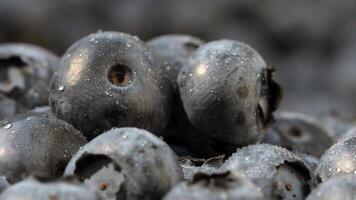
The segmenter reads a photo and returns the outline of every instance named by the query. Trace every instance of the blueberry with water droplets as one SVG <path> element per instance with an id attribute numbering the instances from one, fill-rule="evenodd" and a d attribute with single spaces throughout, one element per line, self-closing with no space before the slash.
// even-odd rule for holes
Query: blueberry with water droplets
<path id="1" fill-rule="evenodd" d="M 356 197 L 356 175 L 354 174 L 346 174 L 348 175 L 343 175 L 332 177 L 319 185 L 316 189 L 314 189 L 310 195 L 305 199 L 310 200 L 354 200 Z"/>
<path id="2" fill-rule="evenodd" d="M 86 141 L 82 134 L 67 123 L 44 113 L 35 113 L 31 112 L 18 115 L 0 122 L 0 175 L 5 176 L 11 184 L 21 180 L 30 174 L 35 173 L 42 174 L 54 177 L 58 177 L 62 174 L 67 163 L 71 158 L 71 157 Z"/>
<path id="3" fill-rule="evenodd" d="M 208 43 L 203 45 L 196 50 L 181 71 L 178 77 L 178 81 L 180 94 L 185 110 L 190 121 L 195 128 L 200 132 L 210 136 L 214 140 L 228 144 L 243 146 L 248 144 L 255 143 L 260 140 L 264 130 L 273 119 L 272 112 L 277 108 L 280 96 L 280 88 L 272 79 L 272 69 L 268 67 L 260 55 L 251 47 L 241 42 L 229 40 L 221 40 Z"/>
<path id="4" fill-rule="evenodd" d="M 352 137 L 349 137 L 339 141 L 329 148 L 320 159 L 320 162 L 316 170 L 316 173 L 320 182 L 324 181 L 331 177 L 341 174 L 345 174 L 354 173 L 356 174 L 356 136 Z"/>
<path id="5" fill-rule="evenodd" d="M 198 38 L 188 35 L 176 35 L 172 34 L 170 35 L 165 35 L 159 36 L 148 41 L 147 40 L 147 44 L 154 52 L 157 55 L 164 65 L 161 65 L 165 74 L 170 80 L 174 86 L 172 106 L 171 111 L 172 109 L 170 121 L 163 135 L 166 141 L 170 143 L 178 143 L 182 146 L 187 146 L 187 143 L 191 144 L 193 142 L 189 136 L 189 131 L 190 126 L 188 124 L 190 123 L 185 113 L 181 100 L 179 96 L 179 92 L 177 86 L 177 77 L 180 71 L 183 66 L 187 61 L 191 55 L 199 46 L 203 44 L 203 41 Z M 189 155 L 188 153 L 178 152 L 177 150 L 178 155 Z"/>
<path id="6" fill-rule="evenodd" d="M 200 173 L 211 174 L 218 171 L 218 170 L 222 165 L 224 161 L 224 159 L 223 161 L 224 156 L 220 156 L 212 157 L 207 159 L 201 158 L 194 158 L 189 156 L 187 157 L 181 157 L 180 159 L 180 163 L 183 171 L 184 177 L 187 180 L 191 180 L 195 174 Z"/>
<path id="7" fill-rule="evenodd" d="M 37 106 L 48 105 L 48 86 L 52 72 L 56 69 L 60 59 L 55 55 L 47 50 L 37 46 L 27 44 L 15 43 L 0 44 L 0 120 L 31 109 Z"/>
<path id="8" fill-rule="evenodd" d="M 239 173 L 247 177 L 259 187 L 260 187 L 265 197 L 273 199 L 289 199 L 300 200 L 305 198 L 310 192 L 310 183 L 312 176 L 306 164 L 297 156 L 284 148 L 267 144 L 258 144 L 256 145 L 251 145 L 237 150 L 223 165 L 220 170 L 229 170 L 235 173 Z"/>
<path id="9" fill-rule="evenodd" d="M 181 183 L 172 189 L 163 199 L 164 200 L 227 200 L 234 200 L 238 199 L 249 200 L 260 200 L 264 199 L 263 196 L 257 187 L 249 180 L 239 175 L 229 171 L 223 172 L 208 174 L 200 173 L 195 175 L 190 181 Z"/>
<path id="10" fill-rule="evenodd" d="M 155 54 L 158 55 L 161 60 L 164 64 L 162 66 L 165 73 L 176 86 L 176 80 L 179 73 L 184 64 L 185 64 L 191 55 L 197 48 L 203 44 L 203 42 L 201 39 L 188 35 L 178 35 L 172 34 L 170 35 L 165 35 L 159 36 L 147 41 L 147 45 L 152 48 Z"/>
<path id="11" fill-rule="evenodd" d="M 0 199 L 5 200 L 13 200 L 17 199 L 30 200 L 103 200 L 96 191 L 89 188 L 83 185 L 76 183 L 72 183 L 64 181 L 57 181 L 39 180 L 35 178 L 31 177 L 30 178 L 15 184 L 7 189 L 0 195 Z"/>
<path id="12" fill-rule="evenodd" d="M 334 133 L 330 130 L 322 125 L 318 120 L 310 116 L 299 113 L 291 112 L 282 112 L 275 115 L 276 122 L 268 129 L 266 134 L 265 134 L 263 142 L 281 146 L 293 151 L 300 151 L 314 156 L 318 158 L 323 154 L 325 150 L 329 148 L 334 142 Z"/>
<path id="13" fill-rule="evenodd" d="M 100 135 L 87 144 L 73 156 L 65 171 L 66 176 L 78 175 L 85 184 L 86 184 L 101 191 L 103 195 L 110 199 L 128 199 L 132 200 L 139 199 L 159 199 L 175 185 L 184 178 L 176 156 L 167 144 L 152 134 L 142 129 L 132 128 L 114 128 Z"/>
<path id="14" fill-rule="evenodd" d="M 136 37 L 127 34 L 116 32 L 100 32 L 83 38 L 72 45 L 62 57 L 58 71 L 53 77 L 50 89 L 50 103 L 56 115 L 60 118 L 72 124 L 90 139 L 96 136 L 100 133 L 113 127 L 123 127 L 130 126 L 143 128 L 158 134 L 165 128 L 169 120 L 170 107 L 171 101 L 171 84 L 165 76 L 161 68 L 161 64 L 143 42 Z"/>

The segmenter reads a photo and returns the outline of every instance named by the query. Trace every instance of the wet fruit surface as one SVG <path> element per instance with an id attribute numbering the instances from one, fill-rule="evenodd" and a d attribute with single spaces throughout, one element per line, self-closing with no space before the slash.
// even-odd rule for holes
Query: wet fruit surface
<path id="1" fill-rule="evenodd" d="M 82 134 L 67 123 L 63 121 L 47 115 L 43 113 L 30 113 L 15 116 L 0 122 L 0 174 L 6 177 L 10 183 L 18 182 L 31 174 L 37 174 L 46 175 L 52 177 L 57 177 L 61 176 L 67 163 L 71 158 L 74 153 L 78 150 L 80 146 L 85 144 L 86 141 Z"/>
<path id="2" fill-rule="evenodd" d="M 280 92 L 279 87 L 273 82 L 270 70 L 259 54 L 249 46 L 240 42 L 228 40 L 221 40 L 208 43 L 203 45 L 194 52 L 189 60 L 182 69 L 178 78 L 180 95 L 186 112 L 189 119 L 193 126 L 198 130 L 214 139 L 225 143 L 237 145 L 244 145 L 257 142 L 261 139 L 263 130 L 272 119 L 272 112 L 277 108 Z"/>
<path id="3" fill-rule="evenodd" d="M 266 144 L 261 144 L 257 145 L 251 145 L 238 150 L 224 164 L 221 169 L 224 170 L 230 170 L 236 173 L 239 173 L 244 175 L 253 181 L 256 185 L 260 187 L 264 195 L 272 199 L 303 199 L 307 196 L 311 189 L 311 187 L 308 182 L 311 181 L 311 173 L 308 168 L 301 159 L 292 153 L 285 149 L 280 147 Z"/>
<path id="4" fill-rule="evenodd" d="M 331 177 L 336 176 L 340 174 L 345 174 L 356 173 L 356 136 L 352 137 L 348 137 L 338 142 L 329 148 L 320 159 L 320 162 L 316 170 L 316 172 L 320 182 L 326 180 Z"/>
<path id="5" fill-rule="evenodd" d="M 102 194 L 111 199 L 155 199 L 160 198 L 176 184 L 183 179 L 183 174 L 175 155 L 168 145 L 155 136 L 145 130 L 134 128 L 115 128 L 102 134 L 83 147 L 73 158 L 68 165 L 65 171 L 65 175 L 78 175 L 84 183 L 94 188 L 101 190 Z"/>
<path id="6" fill-rule="evenodd" d="M 171 83 L 166 79 L 160 66 L 161 64 L 143 42 L 136 37 L 127 34 L 115 32 L 100 32 L 83 38 L 71 46 L 62 58 L 60 64 L 58 71 L 53 78 L 50 89 L 50 102 L 55 114 L 60 118 L 72 124 L 90 139 L 96 136 L 100 133 L 113 127 L 126 127 L 131 126 L 144 128 L 158 135 L 164 129 L 169 120 L 170 112 L 169 108 L 171 104 Z"/>

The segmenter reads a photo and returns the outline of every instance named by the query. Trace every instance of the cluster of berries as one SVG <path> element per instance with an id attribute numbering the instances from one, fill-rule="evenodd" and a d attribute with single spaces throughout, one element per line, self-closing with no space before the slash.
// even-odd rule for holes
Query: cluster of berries
<path id="1" fill-rule="evenodd" d="M 273 70 L 253 48 L 241 42 L 230 40 L 219 40 L 206 43 L 199 39 L 188 35 L 164 35 L 143 43 L 138 37 L 118 32 L 99 32 L 83 38 L 72 45 L 61 58 L 41 48 L 23 44 L 0 44 L 0 158 L 0 199 L 44 199 L 103 200 L 107 199 L 152 200 L 193 200 L 200 199 L 215 200 L 310 199 L 354 199 L 356 195 L 356 130 L 347 125 L 331 126 L 323 121 L 294 112 L 281 112 L 273 116 L 281 98 L 281 88 L 273 79 Z"/>

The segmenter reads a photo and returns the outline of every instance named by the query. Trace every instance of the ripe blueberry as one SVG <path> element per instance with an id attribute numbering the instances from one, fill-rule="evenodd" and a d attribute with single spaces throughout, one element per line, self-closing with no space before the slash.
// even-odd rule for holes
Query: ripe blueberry
<path id="1" fill-rule="evenodd" d="M 155 54 L 158 55 L 164 64 L 162 66 L 165 73 L 176 86 L 176 80 L 179 73 L 181 69 L 191 55 L 197 48 L 203 44 L 203 41 L 198 38 L 187 35 L 175 35 L 163 35 L 152 39 L 147 41 L 147 45 L 152 48 Z"/>
<path id="2" fill-rule="evenodd" d="M 139 199 L 159 199 L 183 178 L 183 174 L 177 158 L 174 153 L 167 144 L 152 134 L 142 129 L 132 128 L 115 128 L 106 132 L 95 138 L 75 154 L 65 170 L 65 175 L 69 176 L 78 175 L 84 183 L 94 188 L 101 190 L 103 195 L 110 199 L 128 199 L 132 200 Z"/>
<path id="3" fill-rule="evenodd" d="M 275 115 L 276 122 L 268 130 L 264 137 L 264 142 L 284 147 L 290 150 L 295 151 L 300 151 L 314 156 L 318 158 L 323 154 L 325 150 L 329 148 L 334 142 L 334 133 L 330 130 L 323 126 L 318 120 L 306 115 L 300 113 L 288 112 L 282 112 Z"/>
<path id="4" fill-rule="evenodd" d="M 209 136 L 214 140 L 228 144 L 239 145 L 243 146 L 249 144 L 254 143 L 260 140 L 264 130 L 273 119 L 272 113 L 277 107 L 280 95 L 280 88 L 272 79 L 272 69 L 268 68 L 266 64 L 259 54 L 251 47 L 240 42 L 229 40 L 221 40 L 208 43 L 203 45 L 196 50 L 181 71 L 178 77 L 179 89 L 184 108 L 191 123 L 199 132 Z"/>
<path id="5" fill-rule="evenodd" d="M 317 188 L 313 190 L 311 194 L 305 199 L 308 200 L 354 200 L 356 196 L 356 175 L 354 174 L 349 174 L 347 175 L 342 175 L 333 177 L 320 184 Z"/>
<path id="6" fill-rule="evenodd" d="M 58 71 L 53 77 L 50 89 L 50 103 L 56 115 L 60 118 L 68 122 L 81 131 L 89 138 L 93 138 L 103 131 L 115 127 L 131 126 L 143 128 L 158 134 L 163 130 L 168 122 L 171 102 L 171 84 L 165 77 L 159 62 L 145 44 L 136 37 L 127 34 L 115 32 L 100 32 L 83 38 L 72 45 L 62 57 Z"/>
<path id="7" fill-rule="evenodd" d="M 187 35 L 175 35 L 163 35 L 152 39 L 147 42 L 147 44 L 161 60 L 164 65 L 162 65 L 165 75 L 169 78 L 173 85 L 173 99 L 172 104 L 170 121 L 163 135 L 165 140 L 170 144 L 177 146 L 178 145 L 182 147 L 193 143 L 192 139 L 189 133 L 191 126 L 189 121 L 185 113 L 181 100 L 179 96 L 179 92 L 177 86 L 177 77 L 180 71 L 183 66 L 187 61 L 191 55 L 199 46 L 203 44 L 203 41 L 198 38 Z M 187 152 L 177 151 L 179 149 L 175 148 L 172 150 L 175 150 L 178 155 L 191 155 Z"/>
<path id="8" fill-rule="evenodd" d="M 14 43 L 0 44 L 0 120 L 31 109 L 37 106 L 48 105 L 48 86 L 52 72 L 56 69 L 59 61 L 58 57 L 52 53 L 39 47 L 27 44 Z"/>
<path id="9" fill-rule="evenodd" d="M 25 199 L 28 200 L 102 200 L 102 199 L 97 192 L 83 185 L 72 183 L 68 183 L 64 181 L 56 181 L 48 182 L 36 179 L 31 177 L 25 180 L 15 184 L 7 189 L 0 195 L 0 199 L 5 200 Z"/>
<path id="10" fill-rule="evenodd" d="M 43 174 L 56 177 L 62 174 L 67 163 L 71 158 L 72 155 L 78 150 L 80 146 L 85 144 L 86 141 L 80 132 L 67 123 L 63 121 L 42 113 L 35 113 L 31 112 L 18 115 L 0 122 L 0 174 L 6 177 L 10 183 L 13 183 L 21 180 L 30 174 L 35 173 Z"/>
<path id="11" fill-rule="evenodd" d="M 356 136 L 352 137 L 348 137 L 344 139 L 339 141 L 329 148 L 320 159 L 320 162 L 316 170 L 316 173 L 318 177 L 319 182 L 324 181 L 329 178 L 336 175 L 343 174 L 356 173 Z"/>
<path id="12" fill-rule="evenodd" d="M 221 168 L 221 170 L 230 170 L 236 173 L 242 174 L 253 181 L 258 187 L 260 187 L 266 198 L 277 199 L 291 199 L 300 200 L 305 198 L 308 194 L 310 190 L 310 186 L 308 182 L 311 181 L 311 174 L 308 168 L 304 163 L 303 160 L 298 157 L 284 148 L 267 144 L 260 144 L 256 145 L 250 145 L 239 150 L 235 153 L 225 162 Z"/>
<path id="13" fill-rule="evenodd" d="M 226 200 L 224 199 L 232 200 L 236 199 L 253 200 L 260 200 L 264 199 L 262 194 L 258 189 L 252 182 L 240 175 L 228 171 L 224 172 L 209 174 L 199 173 L 194 176 L 193 179 L 187 182 L 183 182 L 178 185 L 171 190 L 162 200 L 202 200 Z"/>

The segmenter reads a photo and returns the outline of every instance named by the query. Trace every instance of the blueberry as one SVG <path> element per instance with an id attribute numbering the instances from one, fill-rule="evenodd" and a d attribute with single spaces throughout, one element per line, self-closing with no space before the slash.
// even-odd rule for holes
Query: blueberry
<path id="1" fill-rule="evenodd" d="M 249 46 L 240 42 L 229 40 L 221 40 L 204 44 L 195 51 L 187 63 L 182 69 L 178 77 L 179 89 L 184 108 L 191 123 L 202 135 L 208 135 L 214 140 L 228 144 L 239 145 L 243 146 L 248 144 L 255 143 L 261 139 L 263 131 L 272 120 L 272 113 L 277 107 L 280 95 L 280 88 L 272 79 L 272 69 L 268 67 L 259 54 Z"/>
<path id="2" fill-rule="evenodd" d="M 187 35 L 170 35 L 163 35 L 152 39 L 147 42 L 147 44 L 161 60 L 164 65 L 162 65 L 165 76 L 167 76 L 174 86 L 172 107 L 171 110 L 172 110 L 169 124 L 164 132 L 164 138 L 168 143 L 183 146 L 189 146 L 194 148 L 194 145 L 189 145 L 193 143 L 192 138 L 188 136 L 190 136 L 189 132 L 192 131 L 190 123 L 186 115 L 184 110 L 183 105 L 179 96 L 179 92 L 177 86 L 177 77 L 180 71 L 183 66 L 187 61 L 191 55 L 199 46 L 203 44 L 203 41 L 198 38 Z M 189 155 L 191 154 L 180 151 L 175 151 L 179 155 Z M 207 152 L 205 148 L 201 151 Z M 177 150 L 176 148 L 172 150 Z"/>
<path id="3" fill-rule="evenodd" d="M 339 141 L 329 148 L 320 159 L 320 163 L 316 169 L 316 173 L 318 177 L 320 182 L 337 175 L 342 174 L 356 173 L 356 136 L 352 137 L 349 137 Z"/>
<path id="4" fill-rule="evenodd" d="M 325 127 L 316 119 L 306 115 L 300 113 L 288 112 L 282 112 L 275 115 L 276 122 L 267 132 L 264 137 L 264 142 L 284 147 L 290 150 L 295 151 L 300 151 L 314 156 L 319 158 L 324 152 L 328 148 L 334 143 L 334 133 L 330 130 Z"/>
<path id="5" fill-rule="evenodd" d="M 240 175 L 228 171 L 218 173 L 208 174 L 200 173 L 195 175 L 191 181 L 181 183 L 172 189 L 163 199 L 164 200 L 226 200 L 233 200 L 237 199 L 250 200 L 260 200 L 264 199 L 263 196 L 259 190 L 252 182 Z"/>
<path id="6" fill-rule="evenodd" d="M 18 113 L 21 113 L 31 109 L 37 106 L 48 105 L 48 92 L 47 88 L 49 83 L 51 74 L 57 67 L 59 60 L 57 56 L 50 52 L 40 47 L 27 44 L 16 43 L 0 44 L 0 121 L 6 117 L 10 117 Z"/>
<path id="7" fill-rule="evenodd" d="M 198 173 L 212 174 L 213 173 L 218 171 L 218 169 L 222 166 L 224 159 L 223 161 L 224 156 L 215 156 L 217 157 L 212 157 L 208 159 L 197 158 L 187 157 L 181 157 L 180 159 L 180 163 L 183 171 L 184 177 L 187 180 L 191 180 L 194 175 Z"/>
<path id="8" fill-rule="evenodd" d="M 354 200 L 356 196 L 356 175 L 354 174 L 350 174 L 346 175 L 342 175 L 330 178 L 321 184 L 315 189 L 312 192 L 307 198 L 307 200 Z"/>
<path id="9" fill-rule="evenodd" d="M 179 165 L 177 157 L 167 144 L 152 134 L 142 129 L 132 128 L 115 128 L 100 135 L 84 146 L 72 159 L 69 163 L 65 171 L 65 176 L 78 175 L 84 183 L 94 188 L 100 189 L 104 195 L 110 199 L 159 199 L 183 178 L 182 170 Z"/>
<path id="10" fill-rule="evenodd" d="M 197 48 L 203 44 L 203 42 L 201 39 L 188 35 L 177 35 L 171 34 L 173 35 L 165 35 L 159 36 L 148 41 L 147 40 L 147 45 L 152 48 L 155 54 L 159 56 L 164 63 L 163 67 L 166 74 L 172 82 L 176 85 L 176 80 L 179 73 L 181 69 L 191 55 Z"/>
<path id="11" fill-rule="evenodd" d="M 164 75 L 159 62 L 145 44 L 136 37 L 127 34 L 115 32 L 100 32 L 83 38 L 72 45 L 62 57 L 58 71 L 54 76 L 50 88 L 50 103 L 58 117 L 72 124 L 89 138 L 93 138 L 103 131 L 107 130 L 113 127 L 123 127 L 130 126 L 143 128 L 158 134 L 164 129 L 169 120 L 171 99 L 171 84 Z"/>
<path id="12" fill-rule="evenodd" d="M 0 199 L 5 200 L 25 199 L 28 200 L 102 200 L 102 199 L 97 192 L 91 189 L 79 184 L 62 181 L 51 181 L 49 182 L 35 179 L 31 177 L 25 180 L 15 184 L 7 189 L 0 195 Z"/>
<path id="13" fill-rule="evenodd" d="M 62 174 L 67 163 L 71 157 L 86 141 L 80 132 L 67 123 L 63 121 L 42 113 L 31 113 L 20 114 L 0 122 L 0 174 L 6 177 L 10 183 L 13 183 L 21 180 L 30 174 L 35 173 L 44 174 L 50 176 L 58 177 Z"/>
<path id="14" fill-rule="evenodd" d="M 304 199 L 308 194 L 310 190 L 309 182 L 311 181 L 311 174 L 307 166 L 301 159 L 284 148 L 267 144 L 260 144 L 256 145 L 250 145 L 239 150 L 235 153 L 225 162 L 221 168 L 221 170 L 229 170 L 244 175 L 250 179 L 259 187 L 260 187 L 265 196 L 272 199 Z"/>

